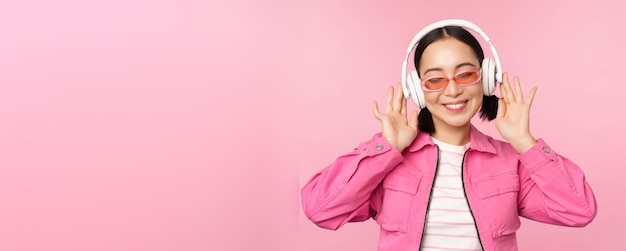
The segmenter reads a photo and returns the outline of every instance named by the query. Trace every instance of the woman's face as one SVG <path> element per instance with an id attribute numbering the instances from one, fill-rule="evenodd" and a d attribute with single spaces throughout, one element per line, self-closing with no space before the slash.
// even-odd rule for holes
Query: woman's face
<path id="1" fill-rule="evenodd" d="M 472 85 L 461 86 L 454 80 L 450 80 L 447 86 L 443 89 L 439 91 L 424 91 L 425 103 L 432 115 L 435 128 L 450 127 L 461 127 L 468 126 L 472 118 L 476 113 L 482 104 L 483 96 L 482 81 Z M 420 79 L 424 80 L 433 77 L 452 78 L 459 73 L 474 70 L 480 70 L 480 64 L 472 49 L 466 44 L 454 38 L 445 38 L 434 42 L 425 49 L 420 60 Z"/>

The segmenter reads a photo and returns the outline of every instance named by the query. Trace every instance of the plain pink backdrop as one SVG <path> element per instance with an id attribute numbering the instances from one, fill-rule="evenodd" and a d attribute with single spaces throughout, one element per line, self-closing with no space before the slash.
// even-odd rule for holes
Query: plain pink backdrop
<path id="1" fill-rule="evenodd" d="M 475 22 L 487 32 L 498 49 L 506 72 L 520 76 L 525 88 L 540 87 L 532 111 L 532 134 L 545 139 L 558 151 L 583 167 L 599 201 L 599 214 L 587 228 L 571 229 L 524 221 L 518 237 L 521 250 L 618 250 L 626 235 L 626 205 L 623 198 L 626 161 L 623 157 L 626 121 L 621 108 L 626 90 L 622 77 L 626 53 L 623 26 L 626 20 L 617 1 L 337 1 L 255 1 L 251 0 L 219 1 L 166 0 L 52 1 L 28 0 L 0 2 L 0 251 L 149 250 L 376 250 L 378 228 L 372 221 L 348 225 L 335 232 L 315 227 L 302 213 L 298 190 L 311 176 L 341 154 L 378 131 L 380 126 L 371 113 L 371 101 L 383 101 L 387 86 L 400 80 L 401 63 L 409 41 L 421 27 L 443 18 L 463 18 Z M 488 134 L 499 137 L 492 123 L 477 123 Z"/>

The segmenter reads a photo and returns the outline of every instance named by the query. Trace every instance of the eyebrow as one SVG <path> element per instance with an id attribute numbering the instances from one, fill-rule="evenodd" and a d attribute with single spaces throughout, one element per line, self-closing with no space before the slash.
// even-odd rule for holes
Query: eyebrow
<path id="1" fill-rule="evenodd" d="M 464 66 L 471 66 L 476 67 L 475 65 L 469 62 L 465 62 L 456 66 L 455 69 L 458 69 Z M 429 72 L 432 71 L 443 71 L 443 69 L 441 68 L 429 68 L 422 74 L 424 75 Z"/>

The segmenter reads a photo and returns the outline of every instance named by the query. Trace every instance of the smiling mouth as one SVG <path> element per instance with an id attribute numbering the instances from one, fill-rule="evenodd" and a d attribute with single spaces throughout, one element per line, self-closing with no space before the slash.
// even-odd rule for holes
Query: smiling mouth
<path id="1" fill-rule="evenodd" d="M 455 110 L 462 109 L 467 103 L 467 101 L 464 101 L 464 102 L 449 104 L 444 104 L 448 109 Z"/>

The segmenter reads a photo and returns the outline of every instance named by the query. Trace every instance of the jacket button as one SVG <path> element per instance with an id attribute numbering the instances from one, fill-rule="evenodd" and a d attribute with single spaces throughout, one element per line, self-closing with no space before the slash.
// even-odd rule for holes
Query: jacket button
<path id="1" fill-rule="evenodd" d="M 376 146 L 376 150 L 381 151 L 383 148 L 384 147 L 380 144 L 377 144 Z"/>
<path id="2" fill-rule="evenodd" d="M 550 153 L 551 150 L 550 149 L 548 146 L 544 146 L 543 148 L 544 152 L 549 153 Z"/>

